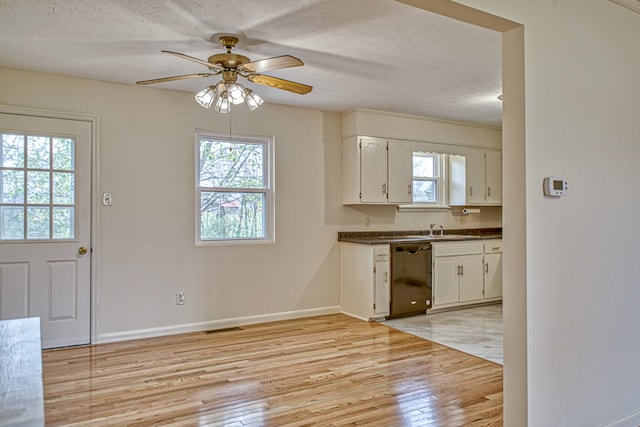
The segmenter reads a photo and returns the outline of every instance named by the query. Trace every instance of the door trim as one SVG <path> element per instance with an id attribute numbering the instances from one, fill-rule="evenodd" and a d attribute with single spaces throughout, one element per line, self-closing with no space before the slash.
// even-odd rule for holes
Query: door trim
<path id="1" fill-rule="evenodd" d="M 90 205 L 91 209 L 90 218 L 91 223 L 90 238 L 91 249 L 90 268 L 90 343 L 94 344 L 96 340 L 98 323 L 97 318 L 98 288 L 99 277 L 98 273 L 99 269 L 100 211 L 98 192 L 99 188 L 99 132 L 99 115 L 93 114 L 44 109 L 0 104 L 0 113 L 27 116 L 88 122 L 91 126 L 91 196 Z"/>

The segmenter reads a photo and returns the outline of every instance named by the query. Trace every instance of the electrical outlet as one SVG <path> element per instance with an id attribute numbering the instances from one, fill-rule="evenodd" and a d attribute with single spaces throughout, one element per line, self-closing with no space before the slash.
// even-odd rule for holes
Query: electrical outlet
<path id="1" fill-rule="evenodd" d="M 106 192 L 104 194 L 103 192 L 103 197 L 102 202 L 104 206 L 111 206 L 112 204 L 112 193 Z"/>
<path id="2" fill-rule="evenodd" d="M 176 305 L 184 305 L 185 303 L 185 293 L 183 292 L 179 292 L 181 293 L 176 293 Z"/>
<path id="3" fill-rule="evenodd" d="M 364 223 L 365 227 L 369 227 L 371 222 L 370 223 L 371 219 L 369 216 L 366 216 L 364 219 Z"/>

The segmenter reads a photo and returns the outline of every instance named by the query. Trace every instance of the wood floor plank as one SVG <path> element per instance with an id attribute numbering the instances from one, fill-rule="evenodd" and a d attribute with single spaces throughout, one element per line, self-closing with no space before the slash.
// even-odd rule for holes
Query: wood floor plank
<path id="1" fill-rule="evenodd" d="M 140 426 L 159 425 L 182 426 L 350 426 L 355 425 L 392 426 L 502 426 L 502 366 L 399 331 L 382 324 L 366 322 L 340 314 L 246 326 L 239 330 L 207 334 L 195 333 L 43 352 L 45 414 L 47 426 Z"/>

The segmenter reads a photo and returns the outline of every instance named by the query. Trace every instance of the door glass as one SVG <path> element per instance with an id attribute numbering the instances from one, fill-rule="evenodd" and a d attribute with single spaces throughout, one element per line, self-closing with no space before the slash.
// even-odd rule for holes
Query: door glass
<path id="1" fill-rule="evenodd" d="M 75 139 L 67 137 L 58 137 L 0 132 L 0 241 L 34 241 L 71 240 L 75 239 L 76 185 L 75 156 Z"/>

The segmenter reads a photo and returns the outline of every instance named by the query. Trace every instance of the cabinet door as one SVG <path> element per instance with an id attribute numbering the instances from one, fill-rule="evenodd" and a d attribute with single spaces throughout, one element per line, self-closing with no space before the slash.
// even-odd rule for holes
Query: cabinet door
<path id="1" fill-rule="evenodd" d="M 497 299 L 502 297 L 502 254 L 499 253 L 484 254 L 484 299 Z"/>
<path id="2" fill-rule="evenodd" d="M 460 302 L 465 302 L 483 299 L 484 284 L 483 275 L 483 259 L 482 255 L 466 255 L 456 257 L 460 265 L 462 266 L 460 278 Z"/>
<path id="3" fill-rule="evenodd" d="M 451 154 L 448 156 L 449 174 L 448 178 L 449 192 L 449 202 L 450 206 L 462 206 L 466 205 L 467 197 L 466 162 L 466 157 L 461 155 L 455 155 Z"/>
<path id="4" fill-rule="evenodd" d="M 376 316 L 387 315 L 389 314 L 389 267 L 388 262 L 375 262 L 374 294 L 374 313 Z"/>
<path id="5" fill-rule="evenodd" d="M 388 203 L 404 203 L 408 204 L 412 203 L 413 163 L 413 153 L 411 143 L 402 141 L 389 141 L 387 154 L 388 158 Z"/>
<path id="6" fill-rule="evenodd" d="M 374 138 L 360 138 L 361 170 L 361 174 L 360 178 L 361 184 L 361 202 L 366 203 L 385 203 L 387 200 L 387 141 Z"/>
<path id="7" fill-rule="evenodd" d="M 486 160 L 486 203 L 491 204 L 502 204 L 502 153 L 499 151 L 492 151 L 490 150 L 485 152 Z"/>
<path id="8" fill-rule="evenodd" d="M 434 289 L 433 302 L 434 307 L 459 302 L 459 268 L 460 264 L 457 256 L 455 257 L 447 257 L 435 258 L 434 262 L 433 277 L 433 285 Z"/>
<path id="9" fill-rule="evenodd" d="M 466 186 L 467 191 L 466 204 L 471 205 L 476 205 L 485 204 L 485 165 L 484 150 L 470 150 L 465 154 L 466 160 Z"/>

